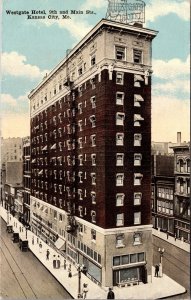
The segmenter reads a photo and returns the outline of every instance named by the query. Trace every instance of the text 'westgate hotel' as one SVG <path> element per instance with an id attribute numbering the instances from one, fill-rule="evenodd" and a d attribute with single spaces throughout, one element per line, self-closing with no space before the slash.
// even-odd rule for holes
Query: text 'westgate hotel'
<path id="1" fill-rule="evenodd" d="M 87 268 L 89 277 L 98 284 L 105 286 L 117 285 L 124 282 L 148 282 L 151 277 L 152 255 L 151 196 L 151 70 L 152 39 L 156 36 L 157 32 L 146 28 L 139 24 L 129 25 L 109 20 L 102 19 L 66 56 L 43 80 L 29 95 L 31 115 L 31 172 L 31 224 L 33 231 L 49 242 L 53 243 L 74 263 L 84 264 Z"/>

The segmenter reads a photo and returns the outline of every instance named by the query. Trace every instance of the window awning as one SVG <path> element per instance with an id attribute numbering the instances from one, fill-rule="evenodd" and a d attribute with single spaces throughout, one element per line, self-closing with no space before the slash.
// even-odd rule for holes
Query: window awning
<path id="1" fill-rule="evenodd" d="M 143 97 L 141 95 L 137 94 L 134 95 L 134 100 L 137 101 L 144 101 Z"/>
<path id="2" fill-rule="evenodd" d="M 139 121 L 144 120 L 143 116 L 142 118 L 141 115 L 135 114 L 134 117 L 134 121 Z"/>
<path id="3" fill-rule="evenodd" d="M 135 81 L 144 81 L 143 77 L 140 75 L 135 75 L 134 78 Z"/>
<path id="4" fill-rule="evenodd" d="M 41 149 L 44 151 L 47 150 L 47 145 Z"/>
<path id="5" fill-rule="evenodd" d="M 43 174 L 43 169 L 37 174 L 39 175 Z"/>
<path id="6" fill-rule="evenodd" d="M 52 149 L 56 149 L 56 143 L 50 148 Z"/>
<path id="7" fill-rule="evenodd" d="M 35 163 L 36 161 L 36 159 L 34 159 L 33 158 L 32 163 Z"/>
<path id="8" fill-rule="evenodd" d="M 139 173 L 135 173 L 134 176 L 135 177 L 137 178 L 138 176 L 138 178 L 143 177 L 143 174 Z"/>
<path id="9" fill-rule="evenodd" d="M 66 250 L 66 243 L 63 239 L 59 238 L 58 238 L 54 244 L 55 245 L 57 249 L 62 250 Z"/>

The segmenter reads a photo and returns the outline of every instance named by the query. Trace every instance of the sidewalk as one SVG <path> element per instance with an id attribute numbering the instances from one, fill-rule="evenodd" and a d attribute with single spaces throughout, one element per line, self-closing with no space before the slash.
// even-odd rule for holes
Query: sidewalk
<path id="1" fill-rule="evenodd" d="M 27 233 L 27 238 L 29 243 L 29 247 L 31 251 L 47 269 L 60 283 L 71 295 L 73 298 L 77 299 L 78 289 L 78 273 L 76 267 L 71 265 L 72 278 L 68 278 L 68 267 L 71 262 L 67 261 L 67 267 L 65 271 L 64 266 L 64 258 L 60 256 L 61 261 L 61 265 L 60 269 L 53 269 L 53 255 L 56 255 L 56 259 L 58 257 L 58 253 L 41 240 L 38 237 L 38 244 L 37 241 L 37 237 L 32 232 L 28 230 Z M 115 294 L 115 299 L 157 299 L 181 294 L 185 292 L 185 288 L 181 286 L 177 283 L 164 274 L 162 278 L 152 278 L 152 283 L 142 284 L 136 286 L 117 288 L 119 287 L 114 287 L 113 290 Z M 81 273 L 81 288 L 84 283 L 88 284 L 88 288 L 87 299 L 107 299 L 108 288 L 103 288 L 97 285 L 91 281 L 88 277 Z M 9 214 L 9 224 L 13 226 L 13 229 L 20 233 L 20 234 L 24 239 L 26 237 L 26 233 L 25 229 L 21 233 L 19 228 L 24 226 L 16 219 Z M 0 214 L 3 219 L 7 222 L 7 212 L 1 205 L 0 210 Z M 49 260 L 46 260 L 46 252 L 48 248 L 50 252 Z M 42 249 L 40 252 L 39 243 L 40 241 L 42 245 Z M 34 236 L 34 244 L 32 244 L 32 239 Z"/>
<path id="2" fill-rule="evenodd" d="M 167 240 L 167 234 L 158 230 L 157 230 L 153 228 L 152 229 L 152 234 L 162 239 L 167 242 L 169 242 L 169 243 L 174 245 L 179 248 L 180 248 L 185 251 L 188 252 L 190 252 L 190 244 L 184 242 L 178 239 L 175 240 L 175 238 L 169 235 Z"/>

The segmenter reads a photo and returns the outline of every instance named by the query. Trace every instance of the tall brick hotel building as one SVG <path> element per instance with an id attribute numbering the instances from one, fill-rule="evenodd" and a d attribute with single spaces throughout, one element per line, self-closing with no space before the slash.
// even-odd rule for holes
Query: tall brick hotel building
<path id="1" fill-rule="evenodd" d="M 87 268 L 89 277 L 98 284 L 106 286 L 150 281 L 152 264 L 151 199 L 151 71 L 152 40 L 158 32 L 144 28 L 139 24 L 129 25 L 109 20 L 103 19 L 67 54 L 66 58 L 57 65 L 29 95 L 31 112 L 31 224 L 33 231 L 55 246 L 74 263 L 84 264 Z"/>

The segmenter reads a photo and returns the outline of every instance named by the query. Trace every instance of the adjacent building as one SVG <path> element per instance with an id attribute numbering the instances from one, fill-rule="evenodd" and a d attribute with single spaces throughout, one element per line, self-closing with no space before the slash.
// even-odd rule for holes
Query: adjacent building
<path id="1" fill-rule="evenodd" d="M 179 138 L 179 141 L 176 146 L 173 146 L 174 154 L 174 164 L 175 186 L 175 232 L 176 236 L 186 242 L 190 242 L 190 143 L 181 143 L 181 138 Z"/>
<path id="2" fill-rule="evenodd" d="M 173 236 L 174 234 L 174 188 L 175 184 L 174 171 L 174 157 L 165 155 L 152 155 L 152 192 L 151 196 L 152 206 L 152 210 L 153 224 L 154 228 L 158 229 L 167 233 Z"/>
<path id="3" fill-rule="evenodd" d="M 98 284 L 103 286 L 120 285 L 127 283 L 147 282 L 151 278 L 152 256 L 151 193 L 151 107 L 152 41 L 158 32 L 144 28 L 140 24 L 128 25 L 103 19 L 86 35 L 72 51 L 68 52 L 66 58 L 57 65 L 29 95 L 31 119 L 31 193 L 30 202 L 32 230 L 49 243 L 55 243 L 63 252 L 71 262 L 85 264 L 89 277 Z"/>
<path id="4" fill-rule="evenodd" d="M 22 138 L 20 137 L 16 137 L 18 138 L 6 138 L 8 139 L 1 138 L 1 165 L 6 165 L 6 162 L 22 161 L 23 150 L 22 147 L 23 143 L 22 142 Z"/>
<path id="5" fill-rule="evenodd" d="M 30 137 L 26 137 L 24 138 L 23 139 L 23 222 L 25 225 L 29 225 L 30 223 L 30 197 L 31 179 L 31 157 L 30 152 L 31 154 L 30 143 Z"/>

